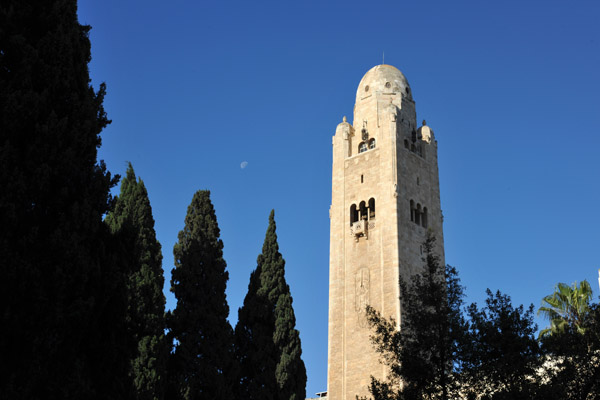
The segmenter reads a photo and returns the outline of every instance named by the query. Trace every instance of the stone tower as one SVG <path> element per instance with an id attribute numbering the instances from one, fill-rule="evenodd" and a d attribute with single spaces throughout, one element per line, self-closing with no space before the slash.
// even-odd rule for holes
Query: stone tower
<path id="1" fill-rule="evenodd" d="M 330 264 L 328 360 L 328 400 L 354 400 L 356 395 L 367 395 L 371 375 L 382 379 L 387 372 L 370 342 L 369 336 L 371 332 L 365 318 L 365 307 L 368 303 L 387 317 L 393 317 L 400 324 L 399 276 L 406 278 L 423 268 L 421 246 L 426 236 L 427 229 L 432 229 L 437 238 L 437 251 L 444 263 L 442 224 L 437 157 L 437 144 L 432 130 L 424 123 L 417 128 L 415 103 L 407 80 L 399 70 L 389 65 L 378 65 L 369 70 L 360 82 L 357 90 L 353 123 L 348 123 L 345 118 L 337 127 L 333 141 L 332 200 L 330 211 Z"/>

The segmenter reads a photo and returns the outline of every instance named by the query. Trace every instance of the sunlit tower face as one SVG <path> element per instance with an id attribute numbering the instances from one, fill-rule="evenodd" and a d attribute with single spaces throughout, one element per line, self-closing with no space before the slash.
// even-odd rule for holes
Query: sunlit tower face
<path id="1" fill-rule="evenodd" d="M 352 125 L 344 119 L 338 126 L 333 141 L 332 189 L 330 241 L 329 329 L 328 355 L 328 398 L 332 400 L 354 400 L 357 396 L 367 396 L 371 375 L 381 378 L 387 374 L 369 340 L 370 330 L 365 317 L 365 306 L 369 305 L 382 312 L 383 316 L 395 318 L 400 328 L 399 276 L 407 278 L 422 268 L 422 244 L 429 228 L 437 237 L 437 251 L 444 263 L 442 221 L 437 160 L 437 144 L 432 131 L 425 123 L 417 128 L 415 104 L 408 81 L 398 69 L 389 65 L 377 65 L 365 74 L 358 86 Z"/>

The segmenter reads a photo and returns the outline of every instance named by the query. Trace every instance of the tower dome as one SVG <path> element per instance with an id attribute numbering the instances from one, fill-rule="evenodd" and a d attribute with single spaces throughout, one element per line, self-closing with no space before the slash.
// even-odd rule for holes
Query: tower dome
<path id="1" fill-rule="evenodd" d="M 407 80 L 400 70 L 393 66 L 384 64 L 371 68 L 363 77 L 358 86 L 356 98 L 357 103 L 360 100 L 374 93 L 401 93 L 405 97 L 412 99 L 412 95 L 410 87 Z"/>

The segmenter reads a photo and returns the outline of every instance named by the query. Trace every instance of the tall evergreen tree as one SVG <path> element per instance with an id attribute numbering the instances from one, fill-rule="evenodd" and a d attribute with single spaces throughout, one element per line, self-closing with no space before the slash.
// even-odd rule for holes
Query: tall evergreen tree
<path id="1" fill-rule="evenodd" d="M 171 290 L 177 299 L 177 306 L 168 317 L 168 324 L 171 338 L 176 344 L 169 363 L 170 396 L 188 400 L 195 399 L 219 399 L 230 400 L 233 395 L 231 377 L 234 364 L 233 351 L 233 331 L 227 319 L 229 312 L 225 292 L 228 274 L 223 256 L 223 244 L 209 191 L 197 191 L 194 196 L 187 212 L 184 229 L 179 232 L 178 241 L 174 247 L 175 267 L 172 271 Z"/>
<path id="2" fill-rule="evenodd" d="M 466 325 L 461 312 L 463 301 L 463 290 L 455 268 L 448 266 L 444 270 L 435 251 L 435 238 L 430 231 L 423 245 L 425 256 L 423 273 L 412 276 L 408 282 L 400 278 L 402 309 L 402 327 L 398 331 L 394 320 L 385 318 L 372 308 L 368 308 L 368 321 L 375 330 L 372 340 L 383 361 L 389 368 L 390 373 L 386 381 L 373 378 L 369 389 L 375 400 L 407 399 L 451 399 L 456 397 L 460 390 L 459 376 L 461 347 L 465 339 Z"/>
<path id="3" fill-rule="evenodd" d="M 90 86 L 88 66 L 91 56 L 88 34 L 90 27 L 78 24 L 76 0 L 19 1 L 5 0 L 0 3 L 0 188 L 0 255 L 2 275 L 0 282 L 0 345 L 0 392 L 4 398 L 118 398 L 128 385 L 123 377 L 126 366 L 120 359 L 124 334 L 124 277 L 121 264 L 113 251 L 118 242 L 111 239 L 102 219 L 112 204 L 109 189 L 116 183 L 102 162 L 96 162 L 101 130 L 109 123 L 102 105 L 106 87 L 102 84 L 97 92 Z"/>
<path id="4" fill-rule="evenodd" d="M 132 235 L 131 241 L 133 245 L 129 250 L 134 263 L 131 267 L 127 283 L 127 297 L 128 301 L 127 322 L 132 342 L 130 369 L 129 373 L 133 383 L 132 398 L 143 400 L 161 399 L 163 397 L 165 376 L 167 350 L 164 332 L 165 327 L 164 316 L 165 298 L 163 292 L 164 279 L 163 275 L 161 247 L 156 238 L 152 210 L 145 185 L 141 179 L 137 180 L 131 163 L 129 163 L 125 178 L 121 181 L 120 195 L 116 199 L 114 210 L 109 214 L 105 220 L 113 232 L 119 232 Z"/>
<path id="5" fill-rule="evenodd" d="M 235 331 L 236 351 L 240 366 L 240 399 L 281 400 L 301 400 L 305 398 L 306 373 L 305 365 L 301 358 L 301 345 L 299 333 L 295 328 L 295 318 L 290 290 L 285 280 L 285 262 L 279 251 L 273 210 L 269 217 L 269 224 L 261 253 L 258 257 L 256 269 L 251 274 L 248 292 L 243 305 L 239 310 L 238 321 Z"/>

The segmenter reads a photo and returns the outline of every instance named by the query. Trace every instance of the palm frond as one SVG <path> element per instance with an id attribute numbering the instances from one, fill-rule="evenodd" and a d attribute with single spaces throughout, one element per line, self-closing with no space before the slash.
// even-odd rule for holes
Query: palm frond
<path id="1" fill-rule="evenodd" d="M 589 312 L 589 304 L 592 298 L 592 290 L 590 284 L 585 280 L 578 285 L 577 282 L 570 285 L 561 282 L 556 285 L 555 290 L 552 294 L 545 296 L 542 300 L 542 305 L 538 310 L 538 315 L 542 316 L 550 321 L 550 327 L 543 330 L 539 333 L 539 338 L 541 338 L 564 332 L 569 326 L 580 333 L 584 333 L 583 322 Z"/>

